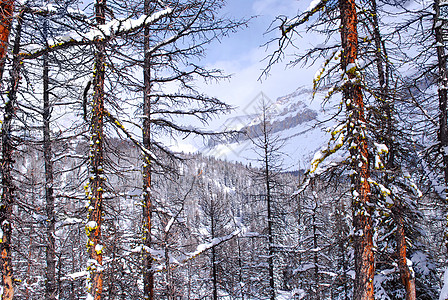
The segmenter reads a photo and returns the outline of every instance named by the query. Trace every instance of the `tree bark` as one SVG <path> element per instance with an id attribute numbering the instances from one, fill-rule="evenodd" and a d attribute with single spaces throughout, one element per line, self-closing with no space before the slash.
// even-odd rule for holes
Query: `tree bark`
<path id="1" fill-rule="evenodd" d="M 12 24 L 14 5 L 14 0 L 1 0 L 0 3 L 0 79 L 2 79 L 3 75 L 6 58 L 7 49 L 9 44 L 8 42 L 9 38 L 11 25 Z"/>
<path id="2" fill-rule="evenodd" d="M 353 299 L 358 300 L 365 300 L 374 299 L 374 289 L 373 285 L 374 271 L 373 234 L 371 214 L 373 205 L 370 198 L 370 187 L 368 181 L 370 176 L 369 167 L 368 148 L 365 131 L 366 127 L 364 112 L 364 105 L 361 87 L 361 79 L 357 67 L 358 44 L 357 21 L 357 16 L 355 0 L 339 0 L 341 20 L 341 38 L 343 51 L 342 62 L 342 68 L 348 78 L 344 85 L 343 94 L 348 115 L 348 121 L 347 126 L 349 142 L 351 143 L 350 150 L 352 162 L 351 170 L 355 171 L 352 178 L 353 190 L 353 198 L 352 202 L 354 234 L 355 264 L 355 271 L 354 294 Z"/>
<path id="3" fill-rule="evenodd" d="M 212 254 L 211 258 L 212 262 L 212 270 L 213 290 L 213 294 L 212 299 L 214 300 L 218 300 L 217 273 L 217 265 L 216 250 L 214 245 L 211 250 L 212 250 Z M 211 224 L 210 229 L 211 227 L 211 235 L 212 241 L 215 237 L 215 210 L 214 212 L 215 205 L 212 193 L 209 193 L 211 204 L 210 208 Z"/>
<path id="4" fill-rule="evenodd" d="M 434 27 L 436 42 L 438 62 L 438 87 L 439 109 L 439 119 L 438 142 L 439 142 L 443 160 L 442 168 L 444 183 L 445 203 L 448 203 L 448 122 L 447 110 L 448 104 L 448 82 L 447 59 L 445 51 L 442 28 L 439 21 L 442 21 L 439 19 L 440 13 L 439 0 L 435 0 L 434 5 L 435 12 L 434 21 Z M 444 238 L 446 249 L 448 252 L 448 233 Z M 444 26 L 446 26 L 446 21 L 443 21 Z"/>
<path id="5" fill-rule="evenodd" d="M 102 297 L 103 281 L 102 264 L 102 253 L 103 249 L 101 231 L 103 208 L 103 202 L 104 172 L 103 168 L 104 164 L 103 148 L 104 132 L 103 134 L 104 114 L 104 92 L 105 70 L 105 43 L 97 40 L 95 44 L 96 48 L 94 67 L 94 91 L 92 104 L 91 127 L 91 142 L 90 165 L 92 177 L 90 178 L 89 211 L 89 221 L 86 227 L 88 238 L 88 245 L 89 260 L 88 269 L 90 277 L 90 283 L 88 287 L 88 291 L 95 300 L 100 300 Z M 97 0 L 95 6 L 97 26 L 105 24 L 106 0 Z"/>
<path id="6" fill-rule="evenodd" d="M 268 252 L 269 284 L 269 288 L 270 300 L 275 300 L 275 291 L 274 268 L 274 250 L 273 246 L 274 242 L 273 233 L 273 226 L 272 203 L 271 178 L 270 170 L 269 157 L 270 153 L 269 152 L 269 134 L 267 126 L 267 122 L 268 122 L 266 114 L 267 109 L 266 105 L 267 104 L 263 102 L 263 141 L 263 147 L 264 172 L 264 176 L 266 192 L 267 217 L 268 233 Z"/>
<path id="7" fill-rule="evenodd" d="M 384 177 L 388 186 L 392 181 L 393 173 L 397 168 L 395 161 L 394 127 L 393 120 L 393 110 L 394 105 L 393 100 L 389 98 L 388 83 L 388 62 L 383 59 L 387 56 L 386 49 L 380 33 L 377 11 L 376 0 L 372 0 L 372 23 L 376 52 L 376 60 L 380 89 L 380 99 L 381 113 L 385 113 L 386 122 L 382 123 L 383 129 L 382 139 L 388 148 L 388 153 L 386 163 L 387 170 L 392 171 L 390 175 L 386 173 Z M 415 278 L 407 263 L 407 252 L 405 230 L 405 225 L 403 215 L 403 206 L 400 199 L 394 198 L 394 205 L 392 209 L 392 213 L 397 227 L 396 235 L 398 264 L 401 279 L 406 291 L 406 300 L 416 300 Z M 381 115 L 380 119 L 381 121 L 384 119 Z"/>
<path id="8" fill-rule="evenodd" d="M 2 296 L 2 300 L 12 300 L 14 295 L 13 272 L 11 257 L 12 216 L 13 206 L 15 202 L 15 188 L 12 174 L 14 162 L 13 157 L 14 147 L 12 137 L 12 125 L 17 103 L 17 94 L 20 77 L 20 70 L 21 60 L 19 56 L 21 34 L 22 28 L 22 19 L 19 15 L 17 27 L 17 32 L 14 43 L 13 54 L 13 64 L 10 73 L 10 86 L 7 94 L 8 98 L 4 110 L 4 115 L 2 127 L 2 157 L 1 161 L 2 171 L 2 202 L 0 206 L 0 224 L 1 228 L 0 237 L 0 245 L 1 255 L 0 262 L 2 270 L 2 285 L 3 291 Z"/>
<path id="9" fill-rule="evenodd" d="M 51 300 L 56 298 L 55 266 L 56 262 L 55 247 L 55 223 L 54 200 L 53 186 L 54 182 L 53 175 L 52 148 L 50 130 L 51 109 L 49 95 L 49 69 L 48 54 L 43 54 L 43 124 L 43 146 L 44 156 L 45 178 L 46 216 L 47 214 L 46 233 L 47 240 L 46 251 L 46 272 L 45 299 Z M 47 39 L 48 25 L 48 21 L 44 20 L 43 30 L 44 38 Z"/>
<path id="10" fill-rule="evenodd" d="M 402 282 L 405 287 L 406 293 L 406 300 L 416 300 L 416 294 L 415 277 L 413 273 L 408 266 L 406 237 L 405 234 L 405 228 L 403 216 L 402 207 L 394 203 L 393 213 L 397 227 L 396 237 L 398 260 L 398 265 Z"/>
<path id="11" fill-rule="evenodd" d="M 320 299 L 319 282 L 319 267 L 318 263 L 319 263 L 318 255 L 317 251 L 314 251 L 313 255 L 314 271 L 314 282 L 313 299 L 318 300 Z M 313 248 L 316 249 L 318 248 L 317 221 L 316 215 L 317 213 L 318 205 L 318 201 L 317 197 L 313 196 L 315 206 L 313 210 L 312 219 L 313 241 Z M 314 192 L 314 183 L 313 185 L 313 194 Z"/>
<path id="12" fill-rule="evenodd" d="M 151 189 L 151 158 L 149 154 L 145 152 L 143 155 L 143 232 L 144 247 L 143 252 L 143 271 L 144 293 L 144 299 L 150 300 L 154 300 L 154 272 L 152 268 L 152 259 L 150 253 L 148 252 L 151 246 L 152 239 L 151 235 L 152 221 L 152 204 Z M 147 150 L 151 150 L 151 101 L 150 97 L 151 89 L 151 56 L 149 52 L 150 46 L 150 31 L 149 26 L 146 26 L 144 30 L 144 63 L 143 70 L 144 80 L 143 103 L 143 112 L 144 116 L 143 123 L 143 145 Z M 145 0 L 144 5 L 144 14 L 149 15 L 152 11 L 152 0 Z"/>

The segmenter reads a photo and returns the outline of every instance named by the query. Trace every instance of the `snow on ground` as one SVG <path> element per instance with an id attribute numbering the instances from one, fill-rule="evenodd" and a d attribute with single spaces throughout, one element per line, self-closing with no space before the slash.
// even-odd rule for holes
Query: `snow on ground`
<path id="1" fill-rule="evenodd" d="M 448 267 L 445 271 L 443 281 L 443 285 L 439 299 L 440 300 L 447 300 L 448 298 Z"/>

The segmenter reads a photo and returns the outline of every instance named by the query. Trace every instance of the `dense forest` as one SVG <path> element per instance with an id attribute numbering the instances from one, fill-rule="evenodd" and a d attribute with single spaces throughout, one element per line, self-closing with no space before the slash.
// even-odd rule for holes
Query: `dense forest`
<path id="1" fill-rule="evenodd" d="M 275 64 L 287 60 L 290 66 L 322 64 L 313 81 L 313 93 L 322 95 L 322 106 L 330 107 L 328 137 L 306 169 L 288 169 L 282 166 L 284 141 L 278 133 L 285 127 L 292 131 L 300 120 L 314 117 L 313 112 L 281 122 L 271 122 L 271 103 L 260 102 L 258 115 L 241 131 L 228 128 L 217 132 L 206 129 L 214 118 L 230 111 L 231 106 L 202 92 L 197 82 L 215 82 L 229 77 L 221 71 L 203 66 L 209 44 L 218 41 L 224 43 L 232 34 L 251 25 L 251 19 L 237 19 L 222 13 L 225 0 L 93 0 L 0 0 L 1 170 L 0 241 L 1 299 L 282 299 L 435 299 L 448 300 L 448 231 L 447 225 L 448 185 L 448 76 L 445 43 L 448 38 L 448 1 L 356 0 L 312 0 L 307 8 L 289 16 L 278 16 L 267 30 L 265 69 L 259 76 L 268 76 Z M 243 139 L 250 142 L 256 159 L 249 165 L 221 160 L 203 154 L 172 151 L 164 138 L 185 139 L 191 136 L 202 137 L 208 146 Z M 309 35 L 322 42 L 308 49 L 302 39 Z"/>

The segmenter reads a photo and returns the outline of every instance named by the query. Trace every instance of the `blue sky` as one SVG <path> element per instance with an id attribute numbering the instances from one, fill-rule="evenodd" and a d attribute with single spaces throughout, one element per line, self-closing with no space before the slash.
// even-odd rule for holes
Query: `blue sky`
<path id="1" fill-rule="evenodd" d="M 320 67 L 320 61 L 308 68 L 295 67 L 287 69 L 286 64 L 290 59 L 286 58 L 284 62 L 274 66 L 269 77 L 260 81 L 259 78 L 268 62 L 261 60 L 273 51 L 275 47 L 267 49 L 260 47 L 270 39 L 264 34 L 277 15 L 285 15 L 293 18 L 299 11 L 303 11 L 308 7 L 311 0 L 227 0 L 228 5 L 223 9 L 223 14 L 235 18 L 247 18 L 257 16 L 251 20 L 248 28 L 242 30 L 210 45 L 208 49 L 206 58 L 203 62 L 207 67 L 221 69 L 227 74 L 232 74 L 231 79 L 214 84 L 205 84 L 197 81 L 197 86 L 200 91 L 210 96 L 215 96 L 236 108 L 232 114 L 223 116 L 210 122 L 209 126 L 194 122 L 196 126 L 203 127 L 207 130 L 212 129 L 222 129 L 228 118 L 255 112 L 253 107 L 258 107 L 258 97 L 262 91 L 272 101 L 282 96 L 292 93 L 298 88 L 304 86 L 312 86 L 314 75 Z M 204 147 L 201 139 L 190 138 L 186 140 L 176 139 L 167 142 L 173 150 L 194 152 Z M 303 37 L 296 37 L 304 50 L 320 43 L 319 38 L 304 35 Z M 320 109 L 319 100 L 312 103 L 306 103 L 314 109 Z"/>
<path id="2" fill-rule="evenodd" d="M 273 68 L 269 77 L 259 81 L 262 69 L 266 67 L 267 62 L 260 61 L 266 56 L 274 51 L 274 47 L 267 49 L 259 47 L 269 40 L 268 36 L 264 35 L 271 22 L 279 15 L 286 15 L 292 17 L 300 10 L 302 11 L 309 6 L 309 0 L 228 0 L 223 12 L 227 16 L 236 18 L 256 16 L 250 23 L 249 27 L 224 39 L 220 43 L 216 42 L 210 46 L 206 60 L 208 66 L 224 70 L 228 74 L 233 74 L 230 80 L 202 87 L 208 95 L 216 96 L 230 104 L 241 109 L 261 92 L 265 93 L 268 97 L 274 100 L 278 97 L 291 93 L 299 87 L 305 85 L 312 85 L 312 81 L 319 64 L 314 65 L 308 68 L 286 68 L 287 57 L 284 63 L 278 64 Z M 309 47 L 313 44 L 309 39 L 303 38 L 304 49 Z M 235 114 L 239 114 L 241 110 L 236 110 Z"/>

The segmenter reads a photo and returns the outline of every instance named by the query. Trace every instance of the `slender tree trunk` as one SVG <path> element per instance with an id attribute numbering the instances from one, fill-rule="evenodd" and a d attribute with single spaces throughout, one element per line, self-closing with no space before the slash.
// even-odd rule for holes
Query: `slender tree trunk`
<path id="1" fill-rule="evenodd" d="M 405 287 L 406 293 L 406 300 L 416 300 L 416 294 L 415 277 L 413 273 L 409 268 L 407 261 L 408 261 L 406 254 L 407 250 L 404 220 L 402 214 L 402 207 L 394 203 L 393 213 L 397 227 L 396 234 L 397 249 L 398 259 L 398 265 L 402 282 Z"/>
<path id="2" fill-rule="evenodd" d="M 55 265 L 56 261 L 55 248 L 55 215 L 54 211 L 53 176 L 52 150 L 50 130 L 51 109 L 49 95 L 49 69 L 48 54 L 43 54 L 43 124 L 43 146 L 45 170 L 45 188 L 46 206 L 47 222 L 46 235 L 47 239 L 46 252 L 46 278 L 45 299 L 56 299 Z M 44 19 L 43 31 L 45 40 L 47 39 L 48 21 Z"/>
<path id="3" fill-rule="evenodd" d="M 0 241 L 1 257 L 0 261 L 2 270 L 2 287 L 3 289 L 2 300 L 12 300 L 14 295 L 13 272 L 11 257 L 12 213 L 15 200 L 15 188 L 12 175 L 14 161 L 12 156 L 14 149 L 12 137 L 12 125 L 17 103 L 17 94 L 20 78 L 20 70 L 21 60 L 18 55 L 20 48 L 20 43 L 22 27 L 22 19 L 20 15 L 18 19 L 17 30 L 13 50 L 13 64 L 10 73 L 10 84 L 7 101 L 5 105 L 2 129 L 2 157 L 1 161 L 2 171 L 2 202 L 0 206 Z"/>
<path id="4" fill-rule="evenodd" d="M 313 254 L 314 272 L 314 289 L 313 293 L 314 295 L 313 299 L 317 299 L 316 300 L 320 299 L 319 290 L 319 273 L 318 258 L 318 254 L 316 250 L 318 247 L 317 224 L 316 226 L 317 221 L 316 216 L 318 206 L 317 201 L 319 200 L 315 198 L 315 206 L 313 212 L 312 218 L 313 224 L 312 223 L 313 233 L 313 248 L 315 249 Z"/>
<path id="5" fill-rule="evenodd" d="M 387 64 L 384 60 L 384 57 L 387 57 L 386 49 L 382 40 L 379 27 L 376 4 L 376 0 L 372 0 L 372 20 L 374 39 L 376 48 L 376 60 L 378 75 L 380 86 L 380 100 L 381 110 L 385 115 L 386 122 L 383 123 L 384 129 L 384 133 L 383 137 L 388 148 L 388 155 L 386 163 L 387 169 L 392 171 L 396 169 L 395 162 L 394 128 L 393 121 L 393 105 L 389 99 L 388 92 L 388 83 Z M 407 264 L 407 258 L 406 243 L 404 226 L 404 222 L 402 214 L 402 205 L 396 200 L 392 211 L 397 225 L 397 229 L 396 236 L 397 244 L 398 264 L 402 281 L 406 290 L 406 300 L 414 300 L 416 296 L 415 285 L 415 279 L 410 270 Z M 385 176 L 387 184 L 391 181 L 390 176 L 386 174 Z"/>
<path id="6" fill-rule="evenodd" d="M 439 74 L 438 78 L 439 118 L 438 142 L 440 143 L 440 147 L 443 159 L 442 169 L 444 180 L 445 203 L 448 203 L 448 125 L 447 121 L 448 93 L 448 82 L 447 59 L 445 51 L 445 48 L 441 23 L 439 18 L 440 14 L 440 0 L 435 0 L 434 5 L 435 12 L 434 19 L 434 26 L 436 42 L 438 62 L 438 68 Z M 448 234 L 443 239 L 448 252 Z M 443 21 L 445 27 L 446 21 Z"/>
<path id="7" fill-rule="evenodd" d="M 6 54 L 9 43 L 8 43 L 13 16 L 14 4 L 14 0 L 0 0 L 0 79 L 2 79 L 3 75 L 6 58 Z"/>
<path id="8" fill-rule="evenodd" d="M 376 60 L 378 75 L 380 86 L 380 99 L 381 113 L 385 114 L 379 119 L 383 120 L 386 119 L 382 126 L 384 127 L 382 137 L 388 149 L 388 154 L 386 164 L 386 169 L 392 171 L 396 170 L 395 159 L 394 128 L 393 119 L 393 99 L 389 99 L 388 82 L 388 62 L 383 59 L 387 57 L 386 48 L 381 36 L 378 19 L 377 11 L 376 0 L 372 0 L 372 24 L 377 57 Z M 392 211 L 397 227 L 396 235 L 398 263 L 401 279 L 405 287 L 406 293 L 406 300 L 416 300 L 415 279 L 407 263 L 407 252 L 405 232 L 405 226 L 403 216 L 403 208 L 399 199 L 394 199 L 394 205 Z M 385 180 L 388 185 L 392 182 L 393 173 L 385 175 Z"/>
<path id="9" fill-rule="evenodd" d="M 169 234 L 170 233 L 166 232 L 164 238 L 163 246 L 165 254 L 165 260 L 166 278 L 165 282 L 166 288 L 166 299 L 170 300 L 174 300 L 175 298 L 175 288 L 174 283 L 172 277 L 172 271 L 170 267 L 170 259 L 168 246 L 169 242 Z"/>
<path id="10" fill-rule="evenodd" d="M 94 91 L 92 105 L 91 128 L 91 142 L 90 165 L 92 176 L 90 180 L 90 193 L 89 198 L 90 202 L 89 209 L 89 221 L 86 227 L 88 238 L 88 250 L 90 261 L 88 265 L 88 269 L 90 276 L 90 283 L 88 287 L 88 291 L 94 300 L 100 300 L 102 297 L 103 281 L 102 262 L 102 253 L 103 249 L 101 231 L 103 208 L 104 167 L 103 145 L 104 135 L 103 131 L 104 115 L 104 91 L 105 69 L 105 43 L 97 40 L 95 44 L 96 48 L 94 67 Z M 96 21 L 99 26 L 105 24 L 106 0 L 97 0 L 95 5 L 96 13 Z"/>
<path id="11" fill-rule="evenodd" d="M 151 246 L 152 210 L 151 183 L 151 158 L 149 154 L 145 152 L 143 156 L 143 227 L 144 238 L 143 262 L 144 299 L 150 300 L 154 300 L 154 273 L 152 267 L 152 259 L 150 253 L 148 252 Z M 150 100 L 151 86 L 151 57 L 149 53 L 150 45 L 150 30 L 148 26 L 146 26 L 144 32 L 144 63 L 143 70 L 144 74 L 143 109 L 144 118 L 143 121 L 143 146 L 150 151 L 151 147 L 151 123 L 150 119 L 151 115 L 151 104 Z M 152 12 L 152 0 L 145 0 L 144 5 L 144 13 L 148 15 Z"/>
<path id="12" fill-rule="evenodd" d="M 447 114 L 448 98 L 447 94 L 448 84 L 447 60 L 445 50 L 442 29 L 443 26 L 435 26 L 435 31 L 437 46 L 438 65 L 439 73 L 439 87 L 438 91 L 439 101 L 439 129 L 438 136 L 443 156 L 443 165 L 445 189 L 445 195 L 448 203 L 448 133 Z M 434 23 L 438 25 L 440 11 L 439 4 L 439 0 L 435 0 L 435 18 Z"/>
<path id="13" fill-rule="evenodd" d="M 355 171 L 352 178 L 353 190 L 353 199 L 352 203 L 354 232 L 355 265 L 354 300 L 365 300 L 374 299 L 374 290 L 373 286 L 374 270 L 373 236 L 372 221 L 371 216 L 373 204 L 370 199 L 370 187 L 368 181 L 370 176 L 369 167 L 368 149 L 365 132 L 366 126 L 364 111 L 364 105 L 360 81 L 361 79 L 357 67 L 358 42 L 357 23 L 357 16 L 355 0 L 339 0 L 341 19 L 341 38 L 343 50 L 342 67 L 348 78 L 344 87 L 344 99 L 346 102 L 346 107 L 349 118 L 348 123 L 348 136 L 351 143 L 350 151 L 352 162 L 352 170 Z"/>
<path id="14" fill-rule="evenodd" d="M 274 251 L 273 244 L 274 246 L 273 229 L 272 200 L 271 183 L 271 178 L 269 160 L 269 141 L 267 124 L 266 107 L 264 102 L 263 105 L 263 145 L 264 155 L 263 159 L 265 165 L 264 176 L 266 191 L 267 216 L 268 234 L 268 260 L 269 276 L 270 300 L 275 300 L 275 292 L 274 269 Z"/>
<path id="15" fill-rule="evenodd" d="M 243 300 L 245 299 L 244 295 L 243 282 L 243 266 L 242 255 L 242 251 L 241 247 L 240 240 L 237 238 L 238 256 L 238 273 L 239 285 L 241 296 L 241 300 Z"/>
<path id="16" fill-rule="evenodd" d="M 212 263 L 212 271 L 213 291 L 213 300 L 218 300 L 217 285 L 217 273 L 216 250 L 214 246 L 213 246 L 211 250 L 212 250 L 212 259 L 211 257 Z M 211 235 L 212 241 L 215 237 L 215 226 L 216 226 L 214 217 L 215 217 L 214 205 L 213 200 L 213 194 L 212 196 L 210 192 L 211 208 Z"/>
<path id="17" fill-rule="evenodd" d="M 340 251 L 342 255 L 342 276 L 344 292 L 344 298 L 341 299 L 349 300 L 348 299 L 348 289 L 347 270 L 347 264 L 345 254 L 346 256 L 346 250 L 343 239 L 342 238 L 339 242 Z"/>

